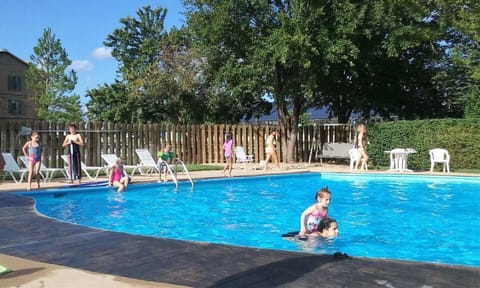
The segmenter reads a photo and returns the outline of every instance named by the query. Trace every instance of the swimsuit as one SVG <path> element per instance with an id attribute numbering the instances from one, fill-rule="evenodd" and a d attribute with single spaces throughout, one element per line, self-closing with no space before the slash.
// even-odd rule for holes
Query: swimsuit
<path id="1" fill-rule="evenodd" d="M 310 233 L 316 231 L 321 220 L 328 217 L 328 212 L 327 210 L 324 214 L 318 210 L 320 209 L 317 209 L 309 215 L 306 222 L 308 231 Z"/>
<path id="2" fill-rule="evenodd" d="M 163 160 L 164 161 L 168 161 L 170 157 L 171 158 L 173 159 L 175 157 L 175 153 L 174 152 L 166 151 L 168 152 L 161 151 L 159 152 L 158 152 L 157 156 Z"/>
<path id="3" fill-rule="evenodd" d="M 123 176 L 123 170 L 115 166 L 113 171 L 111 179 L 111 183 L 115 182 L 119 182 Z"/>
<path id="4" fill-rule="evenodd" d="M 267 140 L 266 143 L 267 147 L 265 148 L 265 152 L 268 154 L 273 153 L 275 150 L 275 144 L 273 143 L 269 143 L 271 142 Z"/>
<path id="5" fill-rule="evenodd" d="M 232 152 L 233 140 L 231 139 L 229 140 L 224 142 L 223 147 L 224 151 L 224 155 L 226 158 L 230 158 L 232 156 Z"/>
<path id="6" fill-rule="evenodd" d="M 31 164 L 35 164 L 41 160 L 41 154 L 42 150 L 40 145 L 34 146 L 31 144 L 30 143 L 29 148 L 28 157 Z"/>
<path id="7" fill-rule="evenodd" d="M 82 175 L 81 170 L 80 149 L 80 145 L 79 145 L 75 143 L 71 143 L 68 147 L 70 176 L 71 180 L 81 180 Z"/>

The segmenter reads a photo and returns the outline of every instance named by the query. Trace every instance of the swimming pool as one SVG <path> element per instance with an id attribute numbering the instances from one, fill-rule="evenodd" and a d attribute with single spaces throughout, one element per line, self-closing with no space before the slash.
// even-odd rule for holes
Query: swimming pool
<path id="1" fill-rule="evenodd" d="M 322 173 L 305 173 L 305 174 L 202 180 L 197 180 L 193 191 L 189 183 L 181 184 L 176 192 L 172 183 L 132 184 L 126 193 L 117 193 L 112 188 L 100 187 L 76 189 L 65 189 L 23 193 L 34 198 L 37 211 L 45 215 L 76 224 L 141 235 L 263 248 L 318 253 L 331 253 L 341 251 L 354 256 L 399 259 L 476 266 L 480 266 L 480 220 L 477 214 L 480 209 L 479 177 L 446 177 L 397 175 Z M 299 229 L 299 218 L 302 211 L 314 201 L 315 192 L 322 186 L 328 186 L 332 193 L 329 215 L 337 219 L 341 236 L 333 240 L 291 241 L 280 238 L 281 234 Z"/>

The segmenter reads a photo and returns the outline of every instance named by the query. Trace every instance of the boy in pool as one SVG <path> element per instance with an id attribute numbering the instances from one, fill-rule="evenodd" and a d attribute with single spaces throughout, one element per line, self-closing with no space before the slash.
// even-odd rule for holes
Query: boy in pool
<path id="1" fill-rule="evenodd" d="M 311 233 L 307 235 L 310 237 L 320 237 L 327 238 L 329 239 L 338 237 L 338 224 L 336 220 L 332 218 L 325 218 L 320 221 L 317 230 Z"/>
<path id="2" fill-rule="evenodd" d="M 331 193 L 328 189 L 328 187 L 324 187 L 319 190 L 316 194 L 315 198 L 317 203 L 312 205 L 303 211 L 300 218 L 300 229 L 299 236 L 304 236 L 313 232 L 316 231 L 319 224 L 321 220 L 328 217 L 328 208 L 331 198 Z"/>

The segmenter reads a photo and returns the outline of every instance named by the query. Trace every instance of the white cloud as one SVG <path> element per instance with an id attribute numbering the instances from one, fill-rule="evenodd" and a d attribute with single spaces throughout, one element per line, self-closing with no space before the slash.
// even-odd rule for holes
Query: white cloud
<path id="1" fill-rule="evenodd" d="M 94 66 L 93 65 L 90 61 L 86 60 L 73 60 L 71 64 L 70 66 L 69 64 L 69 68 L 76 71 L 77 72 L 91 71 L 92 70 Z"/>
<path id="2" fill-rule="evenodd" d="M 113 49 L 112 48 L 104 47 L 105 46 L 101 47 L 95 48 L 93 52 L 92 51 L 92 56 L 97 59 L 101 59 L 112 58 L 111 53 Z"/>

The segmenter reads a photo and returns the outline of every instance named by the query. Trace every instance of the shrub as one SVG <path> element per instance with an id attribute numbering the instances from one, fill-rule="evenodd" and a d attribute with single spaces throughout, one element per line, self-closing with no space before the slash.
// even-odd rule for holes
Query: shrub
<path id="1" fill-rule="evenodd" d="M 448 149 L 450 156 L 450 166 L 451 170 L 460 169 L 478 169 L 480 166 L 480 149 L 478 149 L 480 138 L 479 134 L 480 128 L 480 119 L 435 119 L 431 120 L 401 121 L 376 123 L 371 125 L 368 132 L 370 144 L 367 149 L 370 158 L 369 162 L 374 166 L 389 166 L 389 157 L 386 151 L 396 148 L 413 148 L 418 152 L 409 157 L 409 168 L 419 171 L 430 170 L 430 160 L 428 152 L 430 149 L 437 148 Z"/>

